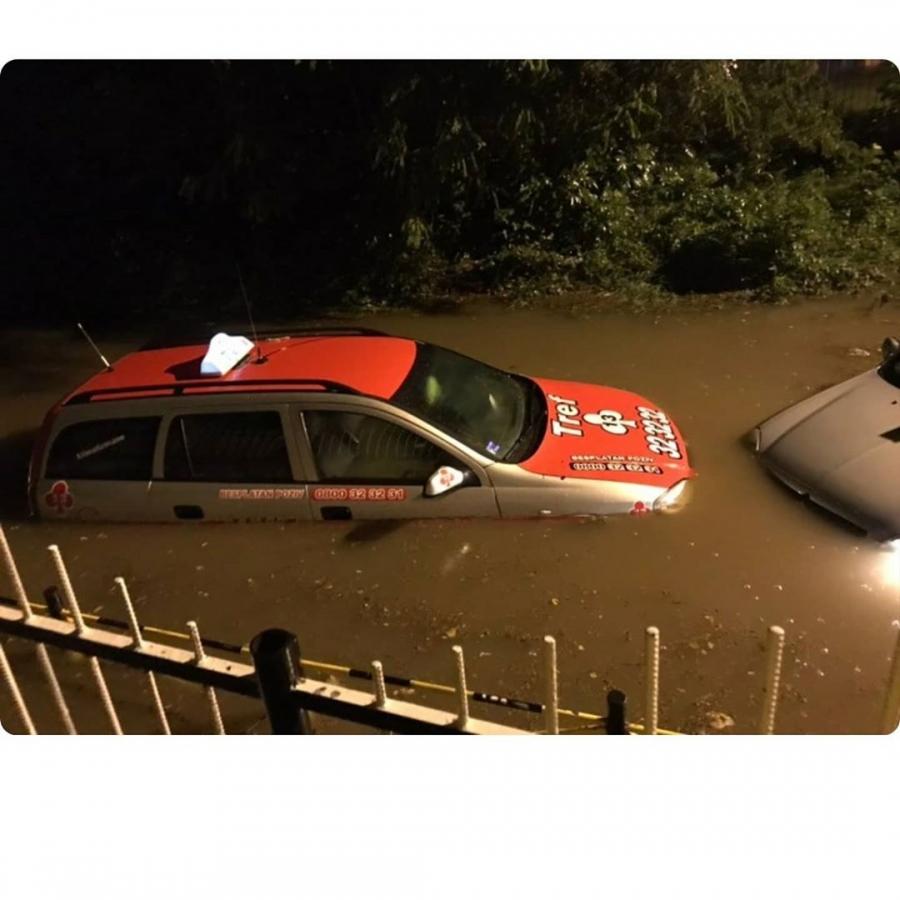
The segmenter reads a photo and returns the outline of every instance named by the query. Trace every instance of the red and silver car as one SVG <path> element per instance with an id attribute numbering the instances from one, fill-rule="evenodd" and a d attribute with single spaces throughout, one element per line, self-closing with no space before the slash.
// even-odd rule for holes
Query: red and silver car
<path id="1" fill-rule="evenodd" d="M 598 516 L 645 513 L 673 506 L 693 474 L 681 434 L 667 414 L 647 399 L 613 387 L 516 375 L 431 344 L 360 329 L 322 329 L 250 341 L 218 334 L 210 345 L 170 346 L 131 353 L 87 381 L 49 410 L 35 446 L 29 477 L 32 508 L 44 518 L 150 521 L 201 519 L 215 521 L 465 517 Z"/>

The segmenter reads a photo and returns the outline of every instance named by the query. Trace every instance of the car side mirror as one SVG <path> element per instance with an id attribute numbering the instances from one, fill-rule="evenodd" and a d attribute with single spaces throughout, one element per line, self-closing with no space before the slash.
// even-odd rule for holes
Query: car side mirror
<path id="1" fill-rule="evenodd" d="M 882 357 L 884 362 L 889 362 L 900 355 L 900 340 L 894 337 L 886 337 L 882 344 Z"/>
<path id="2" fill-rule="evenodd" d="M 464 485 L 470 478 L 471 473 L 446 465 L 438 469 L 427 479 L 424 490 L 424 496 L 431 497 L 443 495 Z"/>

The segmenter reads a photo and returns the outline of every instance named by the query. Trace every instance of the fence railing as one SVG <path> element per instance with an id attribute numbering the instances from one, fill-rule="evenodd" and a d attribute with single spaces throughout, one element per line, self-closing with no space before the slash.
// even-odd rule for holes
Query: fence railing
<path id="1" fill-rule="evenodd" d="M 124 733 L 101 663 L 121 665 L 145 673 L 159 732 L 172 734 L 157 675 L 203 686 L 213 733 L 227 733 L 217 693 L 224 692 L 261 701 L 273 734 L 312 734 L 311 712 L 384 732 L 405 733 L 505 734 L 560 733 L 561 716 L 576 724 L 561 731 L 590 730 L 608 734 L 678 734 L 659 727 L 660 629 L 646 628 L 644 651 L 644 721 L 628 723 L 625 693 L 609 690 L 604 713 L 577 710 L 559 706 L 556 643 L 551 635 L 543 639 L 544 698 L 539 702 L 472 690 L 468 684 L 463 647 L 452 646 L 454 684 L 444 684 L 385 673 L 378 659 L 367 670 L 302 658 L 297 636 L 283 629 L 266 629 L 242 646 L 202 637 L 195 621 L 187 622 L 185 633 L 139 623 L 125 580 L 115 578 L 126 618 L 119 619 L 82 612 L 58 546 L 48 547 L 62 591 L 52 586 L 44 591 L 45 604 L 30 602 L 5 535 L 0 526 L 0 553 L 16 598 L 0 598 L 0 635 L 30 642 L 65 732 L 77 734 L 75 721 L 47 650 L 48 646 L 85 656 L 111 732 Z M 768 629 L 763 700 L 758 729 L 761 734 L 774 734 L 786 633 L 779 626 Z M 900 719 L 900 637 L 898 633 L 882 715 L 882 732 L 892 732 Z M 1 641 L 0 673 L 25 731 L 36 734 L 35 724 Z M 542 720 L 543 729 L 520 729 L 471 715 L 473 704 L 533 714 Z M 453 711 L 388 697 L 388 686 L 423 690 L 453 696 Z M 309 677 L 311 670 L 368 682 L 372 690 L 360 690 Z M 188 642 L 191 650 L 149 639 L 152 635 Z M 227 659 L 221 651 L 244 659 Z"/>

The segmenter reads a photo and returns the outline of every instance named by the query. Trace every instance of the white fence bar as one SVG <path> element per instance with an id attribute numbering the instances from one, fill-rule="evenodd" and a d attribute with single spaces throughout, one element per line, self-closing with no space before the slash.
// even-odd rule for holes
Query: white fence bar
<path id="1" fill-rule="evenodd" d="M 144 642 L 136 615 L 125 580 L 121 577 L 116 577 L 114 580 L 120 591 L 125 606 L 134 644 L 135 649 L 139 651 L 143 650 Z M 147 671 L 146 676 L 157 715 L 163 734 L 171 736 L 171 731 L 156 679 L 153 671 Z"/>
<path id="2" fill-rule="evenodd" d="M 15 678 L 2 643 L 0 643 L 0 673 L 12 697 L 16 709 L 29 735 L 36 735 L 37 733 L 28 709 Z"/>
<path id="3" fill-rule="evenodd" d="M 545 658 L 545 729 L 546 733 L 555 735 L 559 733 L 558 709 L 558 686 L 556 640 L 548 634 L 544 638 Z"/>
<path id="4" fill-rule="evenodd" d="M 63 592 L 73 618 L 77 633 L 82 634 L 86 628 L 76 596 L 66 567 L 61 555 L 58 545 L 53 544 L 48 546 L 47 548 L 53 560 L 56 571 L 63 588 Z"/>
<path id="5" fill-rule="evenodd" d="M 457 683 L 456 689 L 456 693 L 458 704 L 458 724 L 461 729 L 468 727 L 469 716 L 468 695 L 467 690 L 464 657 L 462 647 L 458 645 L 455 645 L 451 648 L 455 658 Z"/>
<path id="6" fill-rule="evenodd" d="M 895 730 L 900 722 L 900 630 L 898 630 L 897 639 L 894 650 L 886 695 L 883 709 L 882 722 L 882 733 L 889 734 Z"/>
<path id="7" fill-rule="evenodd" d="M 67 733 L 71 735 L 77 735 L 77 730 L 49 656 L 49 652 L 44 644 L 37 643 L 34 648 L 40 665 L 51 690 L 54 701 Z"/>
<path id="8" fill-rule="evenodd" d="M 58 546 L 54 544 L 47 547 L 51 555 L 70 611 L 72 615 L 76 631 L 80 636 L 87 631 L 76 596 L 66 567 L 63 560 Z M 98 659 L 92 655 L 88 660 L 113 733 L 117 735 L 124 734 Z"/>
<path id="9" fill-rule="evenodd" d="M 785 635 L 784 629 L 779 626 L 773 625 L 768 629 L 767 642 L 767 657 L 765 691 L 763 707 L 759 725 L 759 734 L 773 734 L 775 718 L 779 696 Z"/>
<path id="10" fill-rule="evenodd" d="M 26 619 L 31 617 L 33 613 L 29 602 L 19 573 L 2 525 L 0 525 L 0 552 L 3 558 L 4 564 L 12 583 L 15 597 Z"/>
<path id="11" fill-rule="evenodd" d="M 378 660 L 372 661 L 372 668 L 373 680 L 375 688 L 375 704 L 377 708 L 384 709 L 387 700 L 385 680 L 382 663 Z"/>
<path id="12" fill-rule="evenodd" d="M 102 702 L 114 734 L 118 735 L 122 735 L 123 731 L 98 659 L 95 657 L 89 657 L 89 663 L 101 697 Z"/>
<path id="13" fill-rule="evenodd" d="M 644 734 L 657 734 L 658 724 L 659 677 L 659 656 L 660 642 L 659 629 L 653 625 L 646 629 L 645 636 L 645 689 Z"/>
<path id="14" fill-rule="evenodd" d="M 49 685 L 53 699 L 68 734 L 73 735 L 77 733 L 76 729 L 47 650 L 43 644 L 36 644 L 35 648 L 40 666 Z M 33 613 L 20 574 L 2 525 L 0 525 L 0 553 L 13 586 L 15 598 L 26 619 L 32 618 Z"/>
<path id="15" fill-rule="evenodd" d="M 211 717 L 215 733 L 222 736 L 226 734 L 220 710 L 214 688 L 208 685 L 204 687 L 210 709 Z M 186 623 L 191 638 L 194 651 L 194 661 L 196 665 L 203 667 L 206 657 L 200 637 L 197 623 L 193 620 Z"/>

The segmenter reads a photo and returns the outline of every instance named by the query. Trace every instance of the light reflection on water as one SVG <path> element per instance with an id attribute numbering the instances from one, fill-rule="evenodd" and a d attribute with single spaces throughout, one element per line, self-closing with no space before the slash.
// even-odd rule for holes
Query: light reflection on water
<path id="1" fill-rule="evenodd" d="M 878 554 L 879 576 L 885 587 L 894 588 L 898 590 L 898 599 L 900 599 L 900 538 L 889 542 L 881 548 Z"/>

